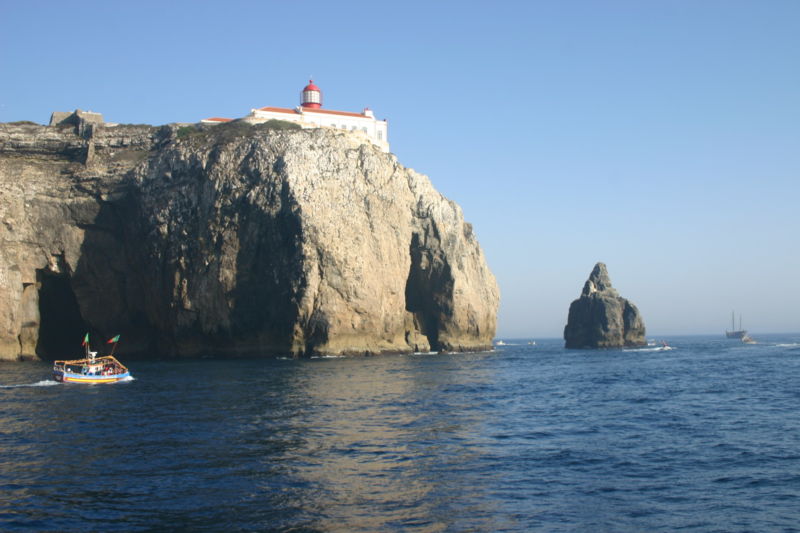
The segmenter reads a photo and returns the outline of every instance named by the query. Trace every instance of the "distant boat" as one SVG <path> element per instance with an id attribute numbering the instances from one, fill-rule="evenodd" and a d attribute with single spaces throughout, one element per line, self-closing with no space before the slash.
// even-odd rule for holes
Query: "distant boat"
<path id="1" fill-rule="evenodd" d="M 735 330 L 734 314 L 732 311 L 732 326 L 731 331 L 726 331 L 726 337 L 731 338 L 742 339 L 747 335 L 747 331 L 742 329 L 741 322 L 741 316 L 740 314 L 739 326 L 739 330 Z"/>
<path id="2" fill-rule="evenodd" d="M 502 340 L 498 340 L 496 343 L 497 346 L 504 346 L 507 344 Z"/>
<path id="3" fill-rule="evenodd" d="M 743 343 L 748 344 L 757 344 L 757 341 L 756 341 L 752 338 L 749 336 L 745 334 L 741 339 Z"/>

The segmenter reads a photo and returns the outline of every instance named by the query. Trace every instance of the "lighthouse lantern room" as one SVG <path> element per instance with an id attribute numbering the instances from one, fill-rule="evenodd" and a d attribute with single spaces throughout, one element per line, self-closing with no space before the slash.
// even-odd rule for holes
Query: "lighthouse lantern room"
<path id="1" fill-rule="evenodd" d="M 320 88 L 314 84 L 313 80 L 309 80 L 309 84 L 303 88 L 301 95 L 301 106 L 306 108 L 315 109 L 321 108 L 322 104 L 322 94 Z"/>

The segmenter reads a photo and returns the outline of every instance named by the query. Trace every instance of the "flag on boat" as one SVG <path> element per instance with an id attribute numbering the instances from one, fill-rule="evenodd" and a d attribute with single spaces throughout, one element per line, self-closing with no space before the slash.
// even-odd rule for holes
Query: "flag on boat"
<path id="1" fill-rule="evenodd" d="M 120 337 L 120 335 L 117 335 L 106 342 L 109 344 L 116 343 L 119 341 Z"/>
<path id="2" fill-rule="evenodd" d="M 87 332 L 82 343 L 82 346 L 85 346 L 89 344 L 89 333 Z"/>

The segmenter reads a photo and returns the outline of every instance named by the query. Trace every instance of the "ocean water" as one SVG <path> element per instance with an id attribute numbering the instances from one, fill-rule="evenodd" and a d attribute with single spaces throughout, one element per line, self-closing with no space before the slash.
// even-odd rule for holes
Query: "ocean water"
<path id="1" fill-rule="evenodd" d="M 755 346 L 715 337 L 668 338 L 673 349 L 566 351 L 559 340 L 504 345 L 492 353 L 274 360 L 127 361 L 135 380 L 111 385 L 55 384 L 49 376 L 49 364 L 0 363 L 0 531 L 410 531 L 414 532 L 463 531 L 800 531 L 800 335 L 764 335 Z"/>

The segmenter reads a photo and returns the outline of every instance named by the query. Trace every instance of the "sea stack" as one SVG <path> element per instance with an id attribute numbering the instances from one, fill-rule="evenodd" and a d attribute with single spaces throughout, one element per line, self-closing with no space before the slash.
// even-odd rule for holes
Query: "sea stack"
<path id="1" fill-rule="evenodd" d="M 580 297 L 572 302 L 569 309 L 568 322 L 564 331 L 565 347 L 569 349 L 612 348 L 619 347 L 640 346 L 645 344 L 645 326 L 637 308 L 632 302 L 620 296 L 612 286 L 605 263 L 599 262 L 595 266 L 584 286 Z"/>

